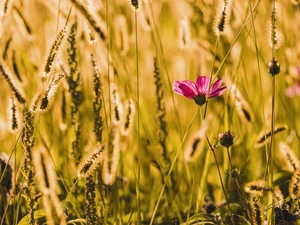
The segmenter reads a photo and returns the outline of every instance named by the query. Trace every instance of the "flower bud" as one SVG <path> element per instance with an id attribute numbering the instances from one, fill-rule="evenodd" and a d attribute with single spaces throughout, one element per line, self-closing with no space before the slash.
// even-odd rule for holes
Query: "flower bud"
<path id="1" fill-rule="evenodd" d="M 274 76 L 280 73 L 281 69 L 279 62 L 275 59 L 274 58 L 269 62 L 268 67 L 268 72 L 273 76 Z"/>
<path id="2" fill-rule="evenodd" d="M 233 145 L 234 141 L 234 137 L 235 137 L 233 133 L 232 134 L 229 130 L 226 132 L 224 132 L 218 135 L 218 140 L 221 145 L 227 148 L 228 148 Z"/>

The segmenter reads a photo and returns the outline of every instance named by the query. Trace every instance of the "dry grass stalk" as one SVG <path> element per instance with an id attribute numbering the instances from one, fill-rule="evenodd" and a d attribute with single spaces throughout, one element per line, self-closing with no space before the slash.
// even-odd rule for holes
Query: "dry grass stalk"
<path id="1" fill-rule="evenodd" d="M 97 167 L 99 163 L 103 160 L 103 154 L 102 154 L 105 149 L 105 145 L 100 145 L 96 147 L 96 148 L 93 152 L 89 154 L 82 160 L 81 161 L 79 165 L 78 164 L 77 175 L 79 177 L 86 177 L 90 175 Z"/>
<path id="2" fill-rule="evenodd" d="M 255 147 L 258 148 L 262 147 L 264 145 L 270 141 L 271 133 L 272 133 L 271 130 L 268 130 L 266 133 L 263 129 L 263 132 L 262 130 L 258 136 Z M 282 125 L 282 126 L 277 125 L 274 129 L 273 134 L 277 134 L 287 129 L 287 126 L 286 125 Z"/>
<path id="3" fill-rule="evenodd" d="M 125 16 L 119 16 L 116 18 L 115 27 L 115 31 L 116 35 L 115 36 L 116 40 L 116 44 L 120 51 L 121 55 L 125 56 L 128 53 L 129 49 L 129 41 L 127 25 Z"/>
<path id="4" fill-rule="evenodd" d="M 9 100 L 8 108 L 9 120 L 9 128 L 12 133 L 16 132 L 20 130 L 22 124 L 21 123 L 21 117 L 20 106 L 19 106 L 17 101 L 14 96 L 11 96 Z"/>
<path id="5" fill-rule="evenodd" d="M 124 112 L 123 111 L 123 107 L 122 102 L 121 102 L 119 93 L 118 93 L 116 84 L 113 84 L 112 82 L 110 89 L 111 93 L 112 109 L 112 115 L 113 123 L 116 125 L 121 123 L 123 119 L 124 115 L 123 117 Z"/>
<path id="6" fill-rule="evenodd" d="M 39 92 L 39 93 L 34 99 L 32 104 L 31 109 L 33 112 L 45 112 L 50 109 L 52 105 L 54 102 L 54 98 L 59 87 L 65 75 L 63 74 L 57 74 L 56 77 L 53 78 L 46 87 Z"/>
<path id="7" fill-rule="evenodd" d="M 13 94 L 19 102 L 19 103 L 23 104 L 27 101 L 26 100 L 23 93 L 22 89 L 21 89 L 19 84 L 15 81 L 10 72 L 8 72 L 8 70 L 4 68 L 3 64 L 0 61 L 0 74 L 4 77 L 10 88 Z"/>
<path id="8" fill-rule="evenodd" d="M 44 77 L 49 75 L 50 72 L 54 61 L 56 56 L 57 56 L 59 48 L 60 48 L 66 34 L 67 30 L 67 29 L 65 26 L 58 34 L 56 37 L 56 38 L 52 45 L 47 58 L 46 61 L 43 71 L 43 75 Z"/>
<path id="9" fill-rule="evenodd" d="M 298 167 L 294 172 L 292 176 L 292 179 L 290 180 L 289 187 L 289 194 L 292 199 L 295 199 L 300 198 L 300 167 Z"/>
<path id="10" fill-rule="evenodd" d="M 95 31 L 103 41 L 106 41 L 106 35 L 104 29 L 105 27 L 103 23 L 95 16 L 93 14 L 87 7 L 78 0 L 70 0 L 76 8 L 86 19 L 90 25 Z"/>
<path id="11" fill-rule="evenodd" d="M 232 6 L 232 0 L 220 0 L 219 3 L 219 8 L 218 12 L 215 17 L 213 28 L 213 30 L 216 36 L 219 37 L 225 30 L 226 26 L 228 23 L 230 19 L 231 12 Z"/>
<path id="12" fill-rule="evenodd" d="M 96 59 L 94 54 L 91 54 L 91 61 L 93 69 L 93 74 L 94 94 L 93 106 L 94 120 L 94 128 L 93 130 L 95 134 L 97 141 L 100 143 L 102 140 L 103 120 L 101 115 L 102 105 L 102 80 L 101 82 L 102 75 L 101 75 L 97 65 Z"/>
<path id="13" fill-rule="evenodd" d="M 102 172 L 102 179 L 105 185 L 111 185 L 115 182 L 119 163 L 120 155 L 120 148 L 119 144 L 120 138 L 119 130 L 117 126 L 113 125 L 110 131 L 109 136 L 108 147 L 106 151 L 105 150 L 105 155 L 103 163 Z"/>
<path id="14" fill-rule="evenodd" d="M 125 111 L 124 118 L 122 120 L 122 124 L 120 126 L 121 130 L 121 134 L 124 136 L 127 136 L 131 130 L 134 123 L 135 110 L 135 106 L 133 101 L 132 99 L 128 99 L 125 103 Z"/>
<path id="15" fill-rule="evenodd" d="M 273 3 L 272 1 L 272 6 L 271 19 L 269 20 L 267 32 L 269 39 L 269 46 L 273 49 L 278 49 L 281 47 L 282 43 L 282 34 L 279 30 L 277 26 L 278 18 L 280 17 L 281 13 L 281 8 L 279 3 L 277 2 Z"/>
<path id="16" fill-rule="evenodd" d="M 242 121 L 251 123 L 254 122 L 254 114 L 251 108 L 250 107 L 249 103 L 245 100 L 243 96 L 235 84 L 233 84 L 231 85 L 230 94 L 230 100 L 232 105 L 236 107 L 235 108 L 238 114 Z"/>
<path id="17" fill-rule="evenodd" d="M 292 150 L 286 143 L 282 142 L 280 142 L 279 145 L 279 149 L 282 154 L 284 157 L 289 166 L 289 168 L 293 171 L 294 171 L 298 168 L 299 164 L 299 161 Z"/>
<path id="18" fill-rule="evenodd" d="M 179 33 L 179 48 L 182 50 L 184 50 L 188 48 L 191 42 L 190 26 L 189 22 L 190 21 L 186 18 L 180 20 Z"/>

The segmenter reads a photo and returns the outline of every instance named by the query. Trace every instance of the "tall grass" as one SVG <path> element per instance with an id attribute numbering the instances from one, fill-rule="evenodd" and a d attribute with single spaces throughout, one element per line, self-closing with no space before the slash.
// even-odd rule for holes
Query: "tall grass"
<path id="1" fill-rule="evenodd" d="M 300 224 L 300 171 L 299 167 L 300 127 L 299 113 L 300 79 L 300 9 L 299 1 L 274 0 L 270 1 L 240 1 L 220 0 L 200 1 L 170 0 L 110 1 L 106 0 L 34 1 L 3 0 L 0 4 L 0 97 L 0 175 L 0 225 L 49 224 L 253 224 Z M 209 89 L 219 78 L 227 88 L 218 98 L 209 98 L 201 107 L 192 100 L 176 94 L 172 89 L 173 82 L 189 79 L 194 83 L 200 75 L 210 78 Z"/>

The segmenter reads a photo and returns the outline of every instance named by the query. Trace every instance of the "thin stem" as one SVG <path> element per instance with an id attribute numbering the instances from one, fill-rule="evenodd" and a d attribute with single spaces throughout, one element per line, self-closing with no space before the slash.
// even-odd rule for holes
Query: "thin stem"
<path id="1" fill-rule="evenodd" d="M 110 54 L 109 56 L 110 48 L 110 41 L 108 41 L 106 46 L 107 48 L 107 56 L 106 54 L 107 62 L 107 76 L 108 88 L 109 108 L 109 112 L 113 111 L 112 110 L 111 97 L 111 90 L 110 83 L 111 85 L 110 76 Z M 108 35 L 110 31 L 109 26 L 109 10 L 108 5 L 109 7 L 108 0 L 106 0 L 106 15 L 107 25 L 107 29 Z M 111 112 L 109 117 L 108 118 L 110 123 L 112 120 L 112 114 Z"/>
<path id="2" fill-rule="evenodd" d="M 137 143 L 138 145 L 138 162 L 137 181 L 136 191 L 137 197 L 137 220 L 138 225 L 142 224 L 141 223 L 141 219 L 140 202 L 140 194 L 139 190 L 140 186 L 140 178 L 141 162 L 140 157 L 141 159 L 140 144 L 140 99 L 139 80 L 139 68 L 138 45 L 138 41 L 137 22 L 137 12 L 136 8 L 134 12 L 135 18 L 135 41 L 136 61 L 136 80 L 137 108 L 137 115 L 138 119 L 137 123 L 138 137 Z"/>
<path id="3" fill-rule="evenodd" d="M 216 41 L 214 52 L 213 62 L 212 65 L 210 77 L 209 89 L 208 89 L 209 91 L 211 86 L 212 80 L 212 79 L 214 72 L 214 68 L 216 59 L 216 55 L 218 46 L 220 40 L 220 36 L 219 35 Z M 203 117 L 205 120 L 207 111 L 208 103 L 209 101 L 206 101 L 204 113 L 204 117 Z"/>
<path id="4" fill-rule="evenodd" d="M 198 194 L 198 197 L 196 207 L 196 212 L 199 212 L 199 208 L 202 206 L 203 202 L 206 185 L 207 178 L 208 172 L 210 161 L 210 155 L 208 151 L 209 150 L 205 150 L 205 159 L 203 168 L 202 173 L 203 175 L 201 177 Z"/>
<path id="5" fill-rule="evenodd" d="M 235 223 L 233 215 L 230 207 L 228 198 L 226 194 L 225 189 L 223 182 L 222 177 L 219 166 L 216 156 L 214 149 L 211 144 L 206 134 L 206 138 L 209 146 L 212 151 L 216 164 L 217 169 L 221 185 L 223 193 L 225 197 L 226 203 L 228 207 L 229 212 L 233 225 L 235 225 Z"/>
<path id="6" fill-rule="evenodd" d="M 241 187 L 237 178 L 238 177 L 233 177 L 235 185 L 236 185 L 238 192 L 239 197 L 243 206 L 247 213 L 249 219 L 251 218 L 251 214 L 246 200 L 243 194 Z M 229 161 L 230 167 L 230 174 L 232 174 L 234 168 L 232 162 L 229 150 L 229 146 L 228 148 L 226 148 Z"/>
<path id="7" fill-rule="evenodd" d="M 273 156 L 274 134 L 275 108 L 275 87 L 276 89 L 275 82 L 275 75 L 277 74 L 273 74 L 273 71 L 271 71 L 272 79 L 272 92 L 271 121 L 271 133 L 270 144 L 268 154 L 267 162 L 264 179 L 266 180 L 268 175 L 269 175 L 269 177 L 268 181 L 270 187 L 273 187 Z M 270 219 L 270 224 L 274 224 L 274 214 L 273 199 L 273 195 L 269 193 L 269 204 L 272 205 L 271 210 L 268 214 Z M 276 20 L 275 9 L 275 0 L 273 1 L 272 14 L 272 22 L 271 20 L 272 31 L 274 31 L 276 26 L 275 24 Z M 273 42 L 272 47 L 272 62 L 276 61 L 275 60 L 275 40 L 270 40 Z"/>
<path id="8" fill-rule="evenodd" d="M 62 203 L 62 208 L 64 208 L 69 200 L 71 196 L 73 191 L 74 191 L 77 184 L 79 180 L 79 178 L 77 178 L 71 189 L 66 198 L 63 204 Z"/>
<path id="9" fill-rule="evenodd" d="M 167 183 L 172 171 L 176 161 L 179 155 L 179 153 L 182 148 L 183 144 L 192 125 L 195 120 L 196 117 L 198 113 L 198 111 L 200 107 L 199 106 L 197 110 L 195 113 L 187 130 L 184 135 L 179 147 L 178 148 L 175 155 L 168 172 L 163 185 L 160 193 L 156 204 L 150 221 L 149 225 L 152 225 L 154 221 L 155 216 L 163 194 Z"/>

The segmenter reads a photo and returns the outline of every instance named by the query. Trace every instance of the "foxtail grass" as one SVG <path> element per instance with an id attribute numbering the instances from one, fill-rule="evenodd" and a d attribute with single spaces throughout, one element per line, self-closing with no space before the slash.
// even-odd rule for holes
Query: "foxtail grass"
<path id="1" fill-rule="evenodd" d="M 95 134 L 98 143 L 99 141 L 99 144 L 102 140 L 103 123 L 103 119 L 101 115 L 102 107 L 103 103 L 102 102 L 102 77 L 98 68 L 95 56 L 94 54 L 91 54 L 91 61 L 93 69 L 93 75 L 94 95 L 93 105 L 94 121 L 94 128 L 93 130 Z"/>
<path id="2" fill-rule="evenodd" d="M 160 71 L 157 60 L 155 57 L 154 62 L 154 75 L 156 91 L 155 92 L 157 108 L 157 117 L 159 125 L 158 137 L 158 141 L 160 146 L 163 159 L 166 163 L 169 162 L 167 146 L 166 145 L 166 140 L 168 133 L 167 129 L 166 116 L 166 111 L 164 101 L 164 92 L 162 83 L 160 75 Z"/>
<path id="3" fill-rule="evenodd" d="M 6 69 L 5 68 L 1 62 L 0 63 L 0 74 L 3 76 L 7 83 L 12 93 L 19 102 L 19 103 L 24 104 L 26 101 L 26 99 L 23 93 L 23 91 L 20 86 L 14 79 L 9 71 Z"/>
<path id="4" fill-rule="evenodd" d="M 279 145 L 279 149 L 284 158 L 288 165 L 290 169 L 294 171 L 295 170 L 299 167 L 299 161 L 292 150 L 286 143 L 282 142 L 280 142 Z"/>
<path id="5" fill-rule="evenodd" d="M 113 127 L 112 125 L 109 135 L 108 146 L 105 152 L 105 153 L 103 161 L 102 174 L 102 179 L 105 185 L 113 185 L 116 180 L 118 168 L 120 157 L 120 144 L 119 146 L 120 138 L 120 132 L 118 127 L 114 125 Z"/>
<path id="6" fill-rule="evenodd" d="M 126 100 L 124 108 L 124 118 L 121 120 L 123 121 L 121 125 L 120 124 L 121 133 L 123 136 L 127 136 L 130 132 L 134 124 L 135 108 L 135 107 L 134 103 L 132 99 L 127 99 L 129 100 Z"/>
<path id="7" fill-rule="evenodd" d="M 104 29 L 105 25 L 100 20 L 100 18 L 98 18 L 79 0 L 70 0 L 78 11 L 83 15 L 89 24 L 95 31 L 104 42 L 106 42 L 107 37 L 106 33 Z"/>
<path id="8" fill-rule="evenodd" d="M 21 116 L 22 115 L 20 107 L 17 101 L 14 96 L 11 96 L 9 100 L 8 108 L 9 122 L 9 127 L 10 131 L 14 133 L 15 132 L 19 131 L 22 125 Z"/>
<path id="9" fill-rule="evenodd" d="M 62 79 L 66 76 L 63 74 L 57 74 L 48 84 L 48 85 L 39 92 L 34 99 L 32 104 L 31 106 L 31 110 L 34 112 L 41 112 L 41 113 L 45 112 L 50 109 L 54 102 L 54 98 L 62 81 Z"/>
<path id="10" fill-rule="evenodd" d="M 35 133 L 34 114 L 30 111 L 26 111 L 24 114 L 24 126 L 22 136 L 22 143 L 24 150 L 24 154 L 23 165 L 22 169 L 25 177 L 26 183 L 22 190 L 27 202 L 28 221 L 30 225 L 35 225 L 35 212 L 37 209 L 37 203 L 42 194 L 36 192 L 34 185 L 35 170 L 33 164 L 33 158 L 32 154 L 33 148 L 35 144 Z"/>
<path id="11" fill-rule="evenodd" d="M 116 84 L 112 83 L 111 82 L 110 88 L 112 104 L 112 121 L 115 125 L 119 125 L 122 121 L 124 112 L 123 110 L 123 106 L 121 101 L 119 92 L 118 92 Z"/>
<path id="12" fill-rule="evenodd" d="M 62 44 L 67 31 L 67 28 L 65 27 L 57 34 L 56 38 L 51 47 L 47 57 L 43 71 L 43 75 L 41 75 L 45 77 L 48 76 L 50 72 L 55 59 Z"/>
<path id="13" fill-rule="evenodd" d="M 219 10 L 215 17 L 213 28 L 214 34 L 218 37 L 224 32 L 225 32 L 226 27 L 228 24 L 230 19 L 232 6 L 232 0 L 224 0 L 226 1 L 220 0 L 219 3 Z"/>
<path id="14" fill-rule="evenodd" d="M 101 146 L 97 146 L 95 150 L 89 154 L 84 158 L 83 158 L 78 166 L 77 172 L 77 176 L 80 177 L 86 177 L 90 175 L 99 165 L 98 164 L 102 162 L 103 158 L 103 152 L 105 149 L 106 148 L 105 145 L 99 145 Z"/>
<path id="15" fill-rule="evenodd" d="M 119 49 L 120 53 L 124 56 L 128 53 L 129 49 L 129 37 L 128 33 L 127 22 L 126 17 L 122 15 L 123 16 L 119 16 L 116 18 L 115 27 L 116 36 L 115 34 L 116 42 L 116 44 Z"/>

